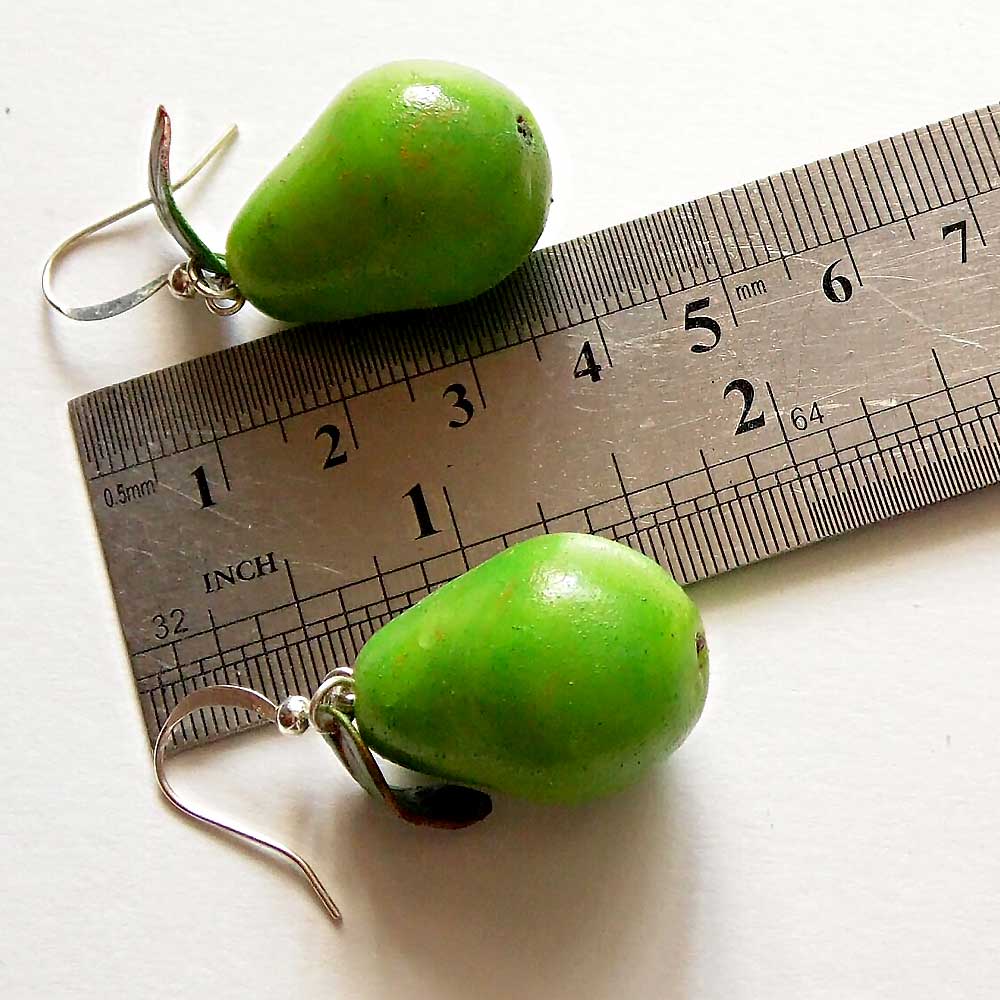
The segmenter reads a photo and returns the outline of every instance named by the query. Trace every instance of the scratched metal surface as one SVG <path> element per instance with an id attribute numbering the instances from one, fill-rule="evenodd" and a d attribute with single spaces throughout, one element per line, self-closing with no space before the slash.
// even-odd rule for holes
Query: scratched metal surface
<path id="1" fill-rule="evenodd" d="M 83 396 L 70 404 L 71 417 L 147 726 L 152 736 L 180 696 L 208 683 L 247 683 L 274 697 L 312 689 L 333 666 L 350 663 L 372 630 L 443 582 L 516 540 L 541 531 L 582 530 L 608 535 L 647 553 L 689 583 L 1000 480 L 997 246 L 1000 241 L 1000 132 L 993 106 L 538 252 L 518 274 L 474 303 L 435 313 L 290 331 Z M 181 744 L 216 738 L 250 724 L 230 710 L 215 709 L 189 720 Z"/>

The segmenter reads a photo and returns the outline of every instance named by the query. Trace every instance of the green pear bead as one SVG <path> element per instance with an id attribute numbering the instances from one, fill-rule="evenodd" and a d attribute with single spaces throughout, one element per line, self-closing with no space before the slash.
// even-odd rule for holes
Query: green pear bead
<path id="1" fill-rule="evenodd" d="M 226 265 L 244 297 L 263 312 L 284 321 L 330 321 L 381 312 L 440 306 L 471 298 L 496 284 L 526 258 L 541 235 L 551 198 L 551 172 L 546 145 L 533 114 L 515 94 L 493 79 L 472 69 L 443 62 L 416 60 L 386 64 L 357 78 L 329 105 L 303 139 L 256 189 L 233 222 L 227 241 Z"/>
<path id="2" fill-rule="evenodd" d="M 557 534 L 531 538 L 495 556 L 431 594 L 377 631 L 362 649 L 355 664 L 356 720 L 368 746 L 391 761 L 444 779 L 542 801 L 577 802 L 620 789 L 635 781 L 649 764 L 680 745 L 700 717 L 708 688 L 708 656 L 699 612 L 680 586 L 656 563 L 624 545 L 591 535 Z"/>

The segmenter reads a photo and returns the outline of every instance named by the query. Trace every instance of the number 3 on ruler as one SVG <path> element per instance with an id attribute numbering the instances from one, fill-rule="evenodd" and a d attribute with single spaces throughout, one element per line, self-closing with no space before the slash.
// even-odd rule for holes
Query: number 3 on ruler
<path id="1" fill-rule="evenodd" d="M 444 390 L 443 399 L 453 394 L 455 398 L 451 408 L 460 410 L 465 414 L 464 419 L 453 418 L 449 422 L 449 428 L 460 428 L 469 423 L 475 414 L 473 403 L 467 397 L 467 390 L 464 384 L 456 382 L 451 384 Z"/>

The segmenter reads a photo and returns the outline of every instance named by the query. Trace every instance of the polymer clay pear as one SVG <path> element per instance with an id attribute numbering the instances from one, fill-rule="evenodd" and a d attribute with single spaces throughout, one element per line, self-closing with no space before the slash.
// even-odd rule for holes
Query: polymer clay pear
<path id="1" fill-rule="evenodd" d="M 545 142 L 535 117 L 518 97 L 499 82 L 475 70 L 446 62 L 415 60 L 389 63 L 358 77 L 333 100 L 306 135 L 249 197 L 230 228 L 224 255 L 210 249 L 179 210 L 173 195 L 235 136 L 235 126 L 183 178 L 172 184 L 170 173 L 171 120 L 162 106 L 156 114 L 148 168 L 150 197 L 72 235 L 51 254 L 43 270 L 42 290 L 50 305 L 76 320 L 102 320 L 129 310 L 166 285 L 179 298 L 201 297 L 215 315 L 232 315 L 247 301 L 274 318 L 290 322 L 333 321 L 371 314 L 448 305 L 474 297 L 499 282 L 527 258 L 542 232 L 551 199 L 551 170 Z M 186 253 L 186 260 L 132 292 L 91 306 L 75 307 L 62 303 L 51 287 L 55 262 L 75 244 L 151 203 L 164 226 Z"/>
<path id="2" fill-rule="evenodd" d="M 354 667 L 355 720 L 366 745 L 391 761 L 451 781 L 543 801 L 581 801 L 631 785 L 653 761 L 679 747 L 701 715 L 708 687 L 708 653 L 699 612 L 682 588 L 655 562 L 628 547 L 600 537 L 572 533 L 538 536 L 511 547 L 429 595 L 377 631 L 361 650 Z"/>
<path id="3" fill-rule="evenodd" d="M 551 198 L 550 164 L 544 140 L 533 114 L 516 95 L 495 80 L 469 68 L 442 62 L 409 61 L 388 64 L 356 78 L 326 109 L 308 133 L 251 195 L 228 232 L 225 263 L 237 287 L 261 312 L 286 321 L 334 320 L 373 313 L 447 305 L 475 296 L 499 282 L 525 259 L 541 235 Z"/>

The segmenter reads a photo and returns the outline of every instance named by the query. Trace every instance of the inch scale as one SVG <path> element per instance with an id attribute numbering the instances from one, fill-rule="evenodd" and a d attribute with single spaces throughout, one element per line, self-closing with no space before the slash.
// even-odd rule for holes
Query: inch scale
<path id="1" fill-rule="evenodd" d="M 1000 481 L 1000 260 L 1000 108 L 990 107 L 537 252 L 512 278 L 473 302 L 439 311 L 287 331 L 88 394 L 70 403 L 70 414 L 147 727 L 152 738 L 178 700 L 198 687 L 221 683 L 250 685 L 274 699 L 314 689 L 332 667 L 349 664 L 373 631 L 443 582 L 524 537 L 544 531 L 590 531 L 641 549 L 686 584 Z M 189 718 L 176 738 L 183 747 L 255 724 L 247 714 L 216 707 Z"/>

